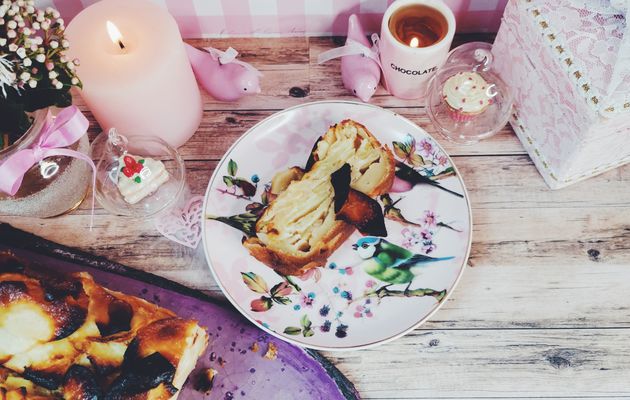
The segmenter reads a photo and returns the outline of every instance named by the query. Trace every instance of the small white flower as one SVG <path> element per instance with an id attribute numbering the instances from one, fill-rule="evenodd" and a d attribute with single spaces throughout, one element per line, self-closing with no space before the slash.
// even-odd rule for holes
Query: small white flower
<path id="1" fill-rule="evenodd" d="M 36 44 L 32 44 L 30 47 L 30 49 L 32 52 L 36 52 L 38 50 L 38 46 Z"/>
<path id="2" fill-rule="evenodd" d="M 49 6 L 50 7 L 46 7 L 45 10 L 45 12 L 48 14 L 53 14 L 51 13 L 55 10 L 53 8 Z"/>
<path id="3" fill-rule="evenodd" d="M 53 70 L 54 71 L 50 71 L 48 75 L 51 80 L 53 80 L 57 78 L 58 77 L 58 73 L 57 72 Z"/>
<path id="4" fill-rule="evenodd" d="M 6 34 L 8 38 L 15 38 L 17 35 L 15 30 L 8 30 Z"/>
<path id="5" fill-rule="evenodd" d="M 60 60 L 61 63 L 65 63 L 67 62 L 67 58 L 65 56 L 61 56 L 59 60 Z"/>
<path id="6" fill-rule="evenodd" d="M 18 48 L 18 45 L 14 43 L 11 43 L 8 47 L 10 52 L 16 52 Z"/>
<path id="7" fill-rule="evenodd" d="M 36 22 L 33 22 L 32 24 L 32 28 L 35 30 L 39 30 L 41 27 L 39 23 L 39 22 L 34 21 Z"/>
<path id="8" fill-rule="evenodd" d="M 44 21 L 45 19 L 43 12 L 42 14 L 37 13 L 36 21 L 40 23 Z"/>
<path id="9" fill-rule="evenodd" d="M 32 60 L 29 58 L 25 58 L 23 61 L 23 65 L 27 67 L 31 66 L 32 64 Z"/>
<path id="10" fill-rule="evenodd" d="M 35 57 L 36 61 L 41 62 L 39 63 L 43 63 L 46 59 L 45 55 L 40 53 L 41 54 L 39 54 Z"/>
<path id="11" fill-rule="evenodd" d="M 41 22 L 41 28 L 46 31 L 47 30 L 50 28 L 50 22 L 47 20 L 43 20 L 45 21 Z"/>
<path id="12" fill-rule="evenodd" d="M 50 42 L 50 47 L 54 49 L 58 48 L 59 44 L 57 41 L 54 40 Z"/>
<path id="13" fill-rule="evenodd" d="M 4 18 L 0 18 L 0 26 L 5 24 L 5 22 Z"/>
<path id="14" fill-rule="evenodd" d="M 16 29 L 17 25 L 16 21 L 14 20 L 12 20 L 7 23 L 7 27 L 10 29 Z"/>
<path id="15" fill-rule="evenodd" d="M 63 83 L 59 81 L 56 81 L 56 83 L 54 83 L 55 88 L 58 89 L 62 89 L 63 87 Z"/>
<path id="16" fill-rule="evenodd" d="M 17 4 L 19 7 L 23 7 L 25 5 L 24 0 L 18 0 L 17 3 Z"/>
<path id="17" fill-rule="evenodd" d="M 22 30 L 22 33 L 27 36 L 31 34 L 31 32 L 29 28 L 28 27 L 24 27 Z"/>
<path id="18" fill-rule="evenodd" d="M 29 80 L 28 84 L 31 88 L 35 88 L 37 85 L 37 81 L 33 79 Z"/>
<path id="19" fill-rule="evenodd" d="M 35 11 L 35 9 L 32 5 L 28 5 L 26 8 L 26 12 L 29 14 L 33 14 Z"/>
<path id="20" fill-rule="evenodd" d="M 58 10 L 53 9 L 52 14 L 53 18 L 57 19 L 60 18 L 60 14 Z"/>
<path id="21" fill-rule="evenodd" d="M 71 83 L 74 85 L 78 85 L 79 83 L 79 79 L 76 77 L 74 77 L 71 79 Z"/>
<path id="22" fill-rule="evenodd" d="M 70 44 L 68 40 L 64 39 L 63 41 L 62 39 L 62 44 L 63 48 L 69 48 L 70 46 Z"/>
<path id="23" fill-rule="evenodd" d="M 6 15 L 10 16 L 14 16 L 16 13 L 17 12 L 12 9 L 8 9 L 10 10 L 7 10 Z"/>
<path id="24" fill-rule="evenodd" d="M 34 40 L 36 44 L 40 45 L 43 44 L 43 38 L 39 36 L 36 36 Z"/>
<path id="25" fill-rule="evenodd" d="M 7 42 L 7 39 L 5 38 L 0 38 L 0 46 L 5 46 Z"/>
<path id="26" fill-rule="evenodd" d="M 29 80 L 31 77 L 30 73 L 26 72 L 22 72 L 20 75 L 20 79 L 25 82 Z"/>
<path id="27" fill-rule="evenodd" d="M 19 47 L 21 48 L 17 49 L 16 54 L 22 59 L 24 59 L 26 55 L 26 49 L 23 47 Z"/>
<path id="28" fill-rule="evenodd" d="M 79 66 L 80 64 L 80 60 L 77 58 L 76 58 L 71 62 L 73 62 L 75 66 Z"/>
<path id="29" fill-rule="evenodd" d="M 20 20 L 17 25 L 18 25 L 19 28 L 24 28 L 25 26 L 25 22 L 22 20 Z"/>
<path id="30" fill-rule="evenodd" d="M 0 17 L 4 17 L 4 16 L 6 13 L 8 8 L 7 6 L 3 4 L 4 5 L 0 5 Z"/>
<path id="31" fill-rule="evenodd" d="M 69 70 L 74 70 L 75 66 L 76 65 L 72 62 L 68 62 L 66 65 Z"/>

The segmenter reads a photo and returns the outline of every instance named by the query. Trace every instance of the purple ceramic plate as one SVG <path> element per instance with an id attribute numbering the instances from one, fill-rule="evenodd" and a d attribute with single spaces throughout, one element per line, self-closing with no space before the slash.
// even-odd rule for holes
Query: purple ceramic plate
<path id="1" fill-rule="evenodd" d="M 9 249 L 19 255 L 57 270 L 66 272 L 87 271 L 101 284 L 109 288 L 142 298 L 174 311 L 181 317 L 195 319 L 208 329 L 211 340 L 207 351 L 200 359 L 180 396 L 183 400 L 212 399 L 358 399 L 359 395 L 352 384 L 327 360 L 316 352 L 303 349 L 277 339 L 263 332 L 227 306 L 199 292 L 151 274 L 129 268 L 122 265 L 47 241 L 4 224 L 0 224 L 0 250 Z M 212 390 L 208 396 L 195 389 L 195 379 L 199 372 L 211 367 L 219 371 Z M 269 360 L 262 357 L 271 342 L 277 347 L 277 359 Z M 256 352 L 249 350 L 255 342 L 260 349 Z"/>

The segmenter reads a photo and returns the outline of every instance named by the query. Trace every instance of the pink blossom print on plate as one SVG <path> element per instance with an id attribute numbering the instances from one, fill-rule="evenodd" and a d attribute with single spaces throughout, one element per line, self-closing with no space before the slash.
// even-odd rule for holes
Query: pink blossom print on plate
<path id="1" fill-rule="evenodd" d="M 452 292 L 464 269 L 470 249 L 472 223 L 468 197 L 463 183 L 451 159 L 431 136 L 407 119 L 385 109 L 361 103 L 340 101 L 326 101 L 302 105 L 279 112 L 260 122 L 241 137 L 226 154 L 215 170 L 206 193 L 202 234 L 208 264 L 225 295 L 243 315 L 268 332 L 286 341 L 314 349 L 335 350 L 364 348 L 394 339 L 408 332 L 429 318 Z M 315 142 L 333 125 L 345 119 L 351 119 L 364 125 L 384 145 L 390 148 L 396 160 L 396 177 L 390 191 L 376 198 L 384 213 L 387 237 L 363 236 L 356 231 L 329 258 L 325 264 L 298 277 L 280 275 L 250 255 L 241 244 L 244 235 L 255 235 L 256 220 L 268 204 L 270 182 L 276 173 L 294 166 L 304 167 Z"/>

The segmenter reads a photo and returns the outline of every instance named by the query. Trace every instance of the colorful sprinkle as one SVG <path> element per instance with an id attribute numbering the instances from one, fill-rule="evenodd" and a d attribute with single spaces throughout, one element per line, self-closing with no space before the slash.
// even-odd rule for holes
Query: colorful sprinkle
<path id="1" fill-rule="evenodd" d="M 325 317 L 329 314 L 330 308 L 328 305 L 325 305 L 321 307 L 319 311 L 320 316 Z"/>

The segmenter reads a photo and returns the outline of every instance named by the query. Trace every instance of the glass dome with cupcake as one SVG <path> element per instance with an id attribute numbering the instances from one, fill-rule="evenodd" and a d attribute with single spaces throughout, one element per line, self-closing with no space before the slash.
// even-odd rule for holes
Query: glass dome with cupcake
<path id="1" fill-rule="evenodd" d="M 462 144 L 472 144 L 496 134 L 504 127 L 508 120 L 512 106 L 512 95 L 508 87 L 492 70 L 492 60 L 491 45 L 484 43 L 470 43 L 453 50 L 444 66 L 439 69 L 429 84 L 429 92 L 427 98 L 427 113 L 440 134 L 451 141 Z"/>

